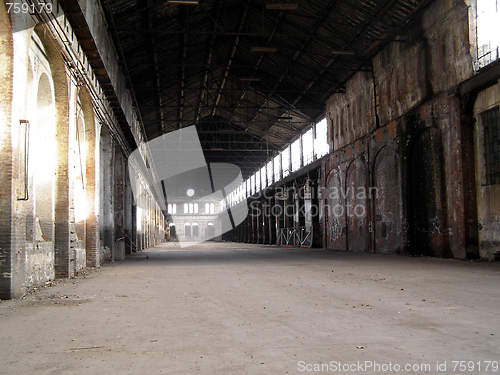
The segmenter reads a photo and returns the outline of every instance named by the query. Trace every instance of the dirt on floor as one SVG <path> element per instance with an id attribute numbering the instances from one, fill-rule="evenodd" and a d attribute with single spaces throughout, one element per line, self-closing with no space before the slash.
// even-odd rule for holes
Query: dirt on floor
<path id="1" fill-rule="evenodd" d="M 172 242 L 128 257 L 125 261 L 107 264 L 100 268 L 87 270 L 73 279 L 57 280 L 30 289 L 24 298 L 0 302 L 0 374 L 9 374 L 364 374 L 500 374 L 500 263 L 336 252 L 314 249 L 285 248 L 257 245 L 209 242 L 183 249 Z"/>

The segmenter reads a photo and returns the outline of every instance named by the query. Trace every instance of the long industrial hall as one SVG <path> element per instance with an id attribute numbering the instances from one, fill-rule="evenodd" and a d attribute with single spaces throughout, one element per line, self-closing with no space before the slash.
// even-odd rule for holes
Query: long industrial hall
<path id="1" fill-rule="evenodd" d="M 4 0 L 0 9 L 0 374 L 359 374 L 500 374 L 500 7 L 500 0 Z"/>

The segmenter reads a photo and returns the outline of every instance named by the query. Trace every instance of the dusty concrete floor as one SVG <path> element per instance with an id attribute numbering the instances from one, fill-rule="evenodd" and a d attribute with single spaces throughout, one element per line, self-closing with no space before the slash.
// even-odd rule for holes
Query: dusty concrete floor
<path id="1" fill-rule="evenodd" d="M 209 243 L 182 250 L 172 244 L 166 244 L 53 286 L 40 289 L 23 300 L 3 301 L 0 305 L 0 372 L 7 374 L 288 374 L 312 373 L 361 374 L 435 374 L 439 373 L 476 374 L 498 373 L 486 361 L 500 361 L 500 264 L 437 259 L 328 252 L 317 250 L 225 243 Z M 475 361 L 462 364 L 462 370 L 451 361 Z M 371 362 L 375 368 L 364 367 Z"/>

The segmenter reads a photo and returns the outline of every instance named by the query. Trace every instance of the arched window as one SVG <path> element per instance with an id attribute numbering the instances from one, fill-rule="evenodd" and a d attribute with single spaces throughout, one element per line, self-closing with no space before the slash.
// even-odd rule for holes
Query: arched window
<path id="1" fill-rule="evenodd" d="M 172 214 L 173 213 L 172 208 L 172 204 L 168 204 L 168 206 L 167 210 L 168 214 Z"/>
<path id="2" fill-rule="evenodd" d="M 195 203 L 193 204 L 194 208 L 194 214 L 198 214 L 198 203 Z"/>
<path id="3" fill-rule="evenodd" d="M 205 203 L 205 214 L 209 214 L 210 207 L 209 203 Z"/>
<path id="4" fill-rule="evenodd" d="M 189 207 L 187 203 L 184 204 L 184 209 L 183 213 L 186 214 L 190 211 L 188 211 L 188 207 Z"/>
<path id="5" fill-rule="evenodd" d="M 194 210 L 193 205 L 191 202 L 189 205 L 189 213 L 192 214 L 193 214 Z"/>
<path id="6" fill-rule="evenodd" d="M 172 210 L 172 214 L 176 214 L 177 212 L 176 208 L 176 204 L 174 203 L 172 206 L 173 212 Z"/>
<path id="7" fill-rule="evenodd" d="M 210 214 L 214 214 L 215 212 L 215 207 L 214 203 L 210 203 Z"/>
<path id="8" fill-rule="evenodd" d="M 192 233 L 193 237 L 198 237 L 199 235 L 199 228 L 198 223 L 194 222 L 192 225 Z"/>

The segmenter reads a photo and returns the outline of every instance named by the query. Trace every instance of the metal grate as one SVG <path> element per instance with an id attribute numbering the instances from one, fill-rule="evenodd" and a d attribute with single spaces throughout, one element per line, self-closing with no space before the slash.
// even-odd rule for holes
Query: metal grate
<path id="1" fill-rule="evenodd" d="M 500 184 L 500 107 L 496 107 L 481 114 L 484 132 L 485 165 L 486 169 L 486 185 Z"/>

